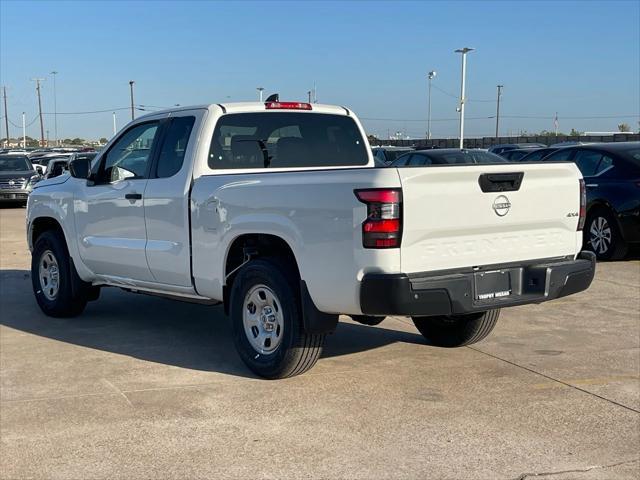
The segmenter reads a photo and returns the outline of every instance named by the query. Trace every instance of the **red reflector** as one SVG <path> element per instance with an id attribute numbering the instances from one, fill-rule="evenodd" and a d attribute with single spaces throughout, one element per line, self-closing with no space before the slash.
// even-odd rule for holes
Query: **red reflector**
<path id="1" fill-rule="evenodd" d="M 401 191 L 393 189 L 382 189 L 380 190 L 356 190 L 355 193 L 359 200 L 365 203 L 375 202 L 380 203 L 399 203 L 401 200 Z"/>
<path id="2" fill-rule="evenodd" d="M 387 239 L 375 239 L 375 246 L 378 247 L 395 247 L 399 246 L 399 242 L 397 238 L 391 238 Z"/>
<path id="3" fill-rule="evenodd" d="M 265 102 L 265 109 L 284 109 L 305 110 L 312 110 L 312 106 L 308 103 L 294 102 Z"/>
<path id="4" fill-rule="evenodd" d="M 391 220 L 386 220 L 366 221 L 363 225 L 363 229 L 365 233 L 374 232 L 398 232 L 400 229 L 400 219 L 393 219 Z"/>

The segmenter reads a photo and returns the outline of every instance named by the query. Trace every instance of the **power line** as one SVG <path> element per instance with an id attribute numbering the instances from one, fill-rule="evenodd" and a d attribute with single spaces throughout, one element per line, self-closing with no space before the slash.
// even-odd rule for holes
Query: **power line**
<path id="1" fill-rule="evenodd" d="M 57 112 L 57 115 L 81 115 L 86 114 L 105 113 L 109 113 L 114 111 L 123 110 L 129 110 L 131 107 L 120 107 L 118 108 L 114 108 L 102 110 L 89 111 L 71 112 Z M 43 112 L 43 115 L 54 115 L 54 113 L 50 112 Z"/>

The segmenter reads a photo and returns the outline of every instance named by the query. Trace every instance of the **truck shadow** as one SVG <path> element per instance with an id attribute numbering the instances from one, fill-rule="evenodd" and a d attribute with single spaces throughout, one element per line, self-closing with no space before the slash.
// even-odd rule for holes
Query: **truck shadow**
<path id="1" fill-rule="evenodd" d="M 16 330 L 67 343 L 169 365 L 205 371 L 211 371 L 251 378 L 256 378 L 242 363 L 233 346 L 230 321 L 220 306 L 211 307 L 128 293 L 114 288 L 104 288 L 98 301 L 89 303 L 84 313 L 77 318 L 67 319 L 50 318 L 41 313 L 32 295 L 30 273 L 25 270 L 1 270 L 0 275 L 0 324 Z M 340 356 L 370 350 L 398 342 L 424 344 L 423 338 L 417 334 L 344 322 L 340 322 L 336 333 L 327 337 L 323 358 Z"/>

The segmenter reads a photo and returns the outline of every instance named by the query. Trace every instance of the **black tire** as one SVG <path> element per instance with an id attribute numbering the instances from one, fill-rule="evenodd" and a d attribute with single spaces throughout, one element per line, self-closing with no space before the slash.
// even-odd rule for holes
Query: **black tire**
<path id="1" fill-rule="evenodd" d="M 298 280 L 296 272 L 285 263 L 275 258 L 251 260 L 239 271 L 232 285 L 230 297 L 230 314 L 232 321 L 234 342 L 241 359 L 256 374 L 267 379 L 281 379 L 301 374 L 313 367 L 321 355 L 325 336 L 324 334 L 308 334 L 304 332 Z M 250 343 L 255 342 L 257 337 L 250 341 L 244 322 L 245 301 L 253 290 L 260 294 L 260 286 L 264 286 L 276 301 L 275 310 L 281 315 L 282 331 L 279 343 L 272 352 L 261 352 Z M 249 312 L 252 304 L 248 303 L 246 308 Z"/>
<path id="2" fill-rule="evenodd" d="M 36 242 L 32 253 L 31 274 L 33 290 L 38 305 L 46 315 L 54 317 L 73 317 L 79 315 L 84 309 L 88 300 L 88 293 L 92 291 L 93 287 L 79 278 L 67 249 L 66 243 L 62 234 L 58 231 L 50 230 L 39 236 Z M 45 294 L 44 290 L 43 281 L 40 277 L 40 266 L 44 256 L 49 251 L 57 265 L 54 269 L 57 273 L 57 292 L 53 296 L 53 290 L 49 289 L 49 294 Z M 48 264 L 50 269 L 52 264 Z"/>
<path id="3" fill-rule="evenodd" d="M 628 246 L 622 237 L 615 219 L 611 211 L 605 208 L 599 207 L 592 212 L 590 212 L 585 223 L 583 245 L 587 248 L 595 253 L 598 260 L 618 260 L 624 258 L 628 251 Z"/>
<path id="4" fill-rule="evenodd" d="M 416 327 L 426 340 L 431 344 L 436 346 L 449 348 L 460 347 L 473 344 L 482 340 L 492 331 L 496 324 L 500 313 L 500 309 L 499 309 L 465 315 L 460 315 L 425 317 L 412 317 L 414 323 Z"/>
<path id="5" fill-rule="evenodd" d="M 359 315 L 350 315 L 351 318 L 358 323 L 370 326 L 374 326 L 380 324 L 384 319 L 385 321 L 386 316 L 381 316 Z"/>

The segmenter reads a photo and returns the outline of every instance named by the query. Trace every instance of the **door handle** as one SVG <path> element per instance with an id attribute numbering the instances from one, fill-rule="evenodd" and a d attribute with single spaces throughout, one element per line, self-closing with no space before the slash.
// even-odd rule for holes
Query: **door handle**
<path id="1" fill-rule="evenodd" d="M 125 199 L 132 200 L 141 200 L 142 198 L 142 194 L 136 193 L 128 193 L 130 194 L 125 194 Z"/>

